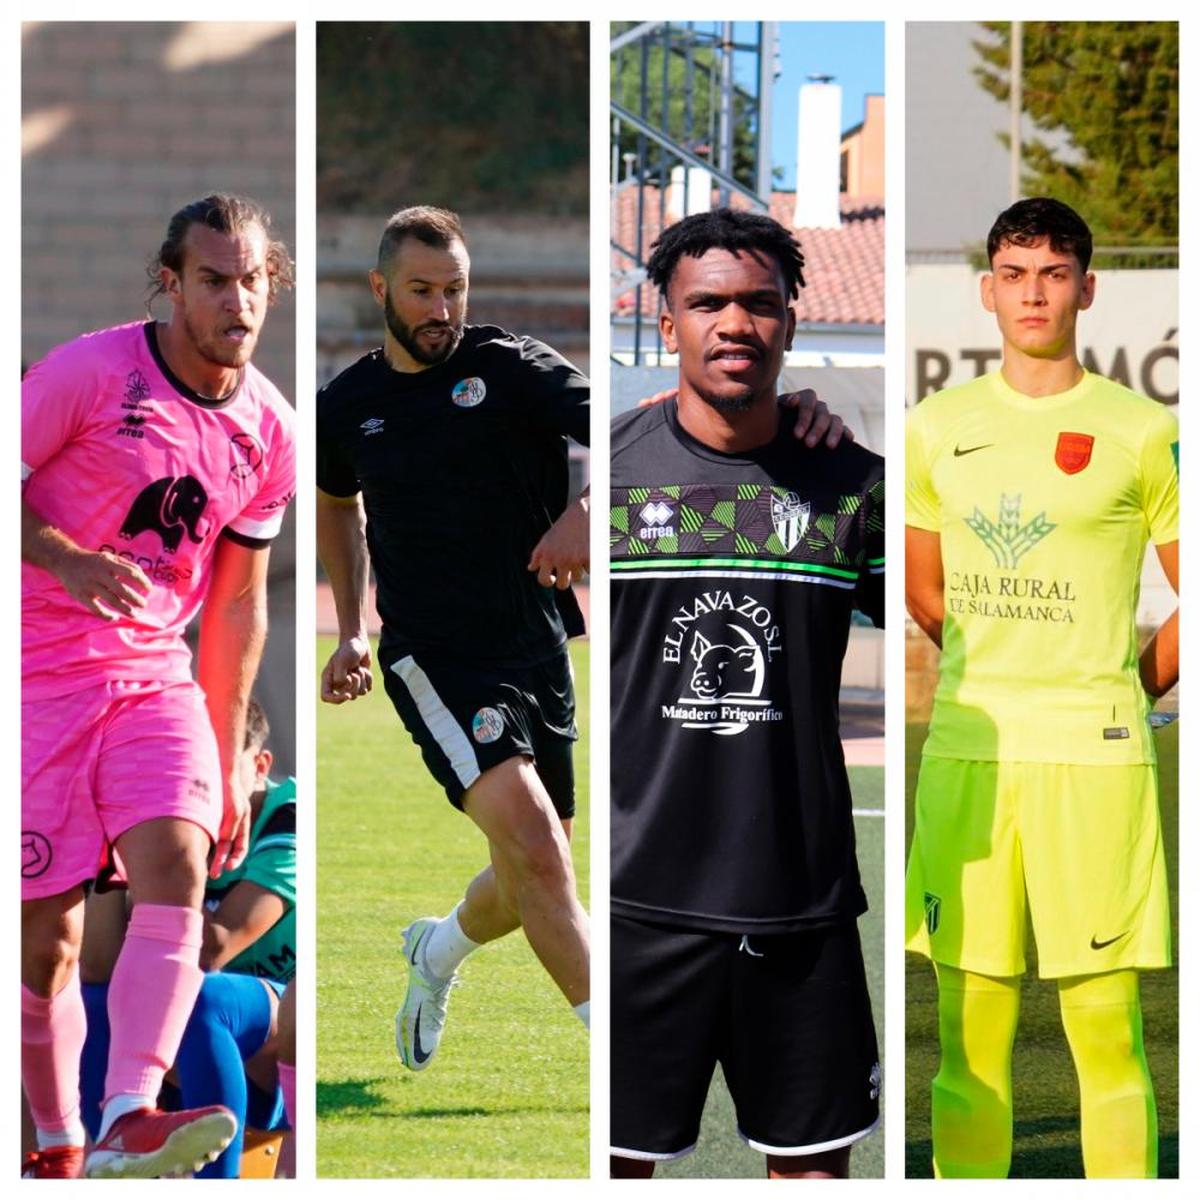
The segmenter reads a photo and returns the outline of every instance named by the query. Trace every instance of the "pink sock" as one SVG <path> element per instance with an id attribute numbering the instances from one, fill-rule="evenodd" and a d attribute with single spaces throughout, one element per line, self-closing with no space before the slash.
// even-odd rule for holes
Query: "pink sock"
<path id="1" fill-rule="evenodd" d="M 119 1095 L 157 1096 L 166 1070 L 173 1063 L 204 976 L 198 965 L 203 929 L 203 914 L 189 907 L 142 904 L 135 905 L 110 984 L 108 1000 L 111 1034 L 105 1103 Z"/>
<path id="2" fill-rule="evenodd" d="M 56 1134 L 79 1124 L 79 1085 L 80 1059 L 86 1035 L 86 1018 L 77 967 L 65 986 L 51 998 L 39 997 L 23 984 L 21 992 L 22 1026 L 22 1080 L 34 1125 L 43 1132 Z"/>
<path id="3" fill-rule="evenodd" d="M 282 1091 L 285 1114 L 293 1132 L 296 1128 L 295 1091 L 295 1065 L 280 1062 L 277 1067 L 279 1083 Z"/>

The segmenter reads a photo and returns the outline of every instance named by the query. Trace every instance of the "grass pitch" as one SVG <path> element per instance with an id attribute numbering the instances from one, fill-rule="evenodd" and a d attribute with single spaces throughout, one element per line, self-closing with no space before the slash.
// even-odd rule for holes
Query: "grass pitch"
<path id="1" fill-rule="evenodd" d="M 1036 947 L 1029 933 L 1029 969 L 1022 988 L 1021 1011 L 1013 1062 L 1014 1144 L 1011 1178 L 1082 1178 L 1077 1082 L 1061 1025 L 1055 982 L 1036 977 Z M 936 988 L 933 972 L 923 956 L 906 955 L 906 1176 L 931 1177 L 930 1105 L 929 1086 L 937 1067 Z M 1178 1039 L 1178 971 L 1146 971 L 1140 979 L 1147 1054 L 1156 1092 L 1160 1141 L 1160 1178 L 1178 1177 L 1179 1121 Z M 1178 955 L 1178 758 L 1179 727 L 1176 723 L 1157 734 L 1160 765 L 1160 797 L 1171 897 L 1173 940 Z M 907 733 L 906 840 L 911 841 L 916 777 L 927 726 L 909 725 Z"/>
<path id="2" fill-rule="evenodd" d="M 588 1174 L 588 1042 L 585 1032 L 519 933 L 479 950 L 463 966 L 463 985 L 453 996 L 447 1032 L 433 1067 L 416 1074 L 401 1067 L 394 1050 L 393 1017 L 405 991 L 406 973 L 400 954 L 400 930 L 415 917 L 446 913 L 461 897 L 466 883 L 487 861 L 486 841 L 469 820 L 445 801 L 380 685 L 368 697 L 340 707 L 320 706 L 318 722 L 318 886 L 317 1059 L 318 1173 L 324 1177 L 579 1177 Z M 581 900 L 588 905 L 588 644 L 572 644 L 581 736 L 576 748 L 577 805 L 573 849 Z M 332 638 L 320 639 L 317 662 L 322 666 L 335 646 Z"/>
<path id="3" fill-rule="evenodd" d="M 708 1098 L 697 1150 L 686 1158 L 658 1165 L 656 1175 L 663 1178 L 764 1178 L 766 1169 L 766 1156 L 746 1146 L 738 1136 L 732 1102 L 718 1067 Z M 859 924 L 882 1061 L 887 1072 L 883 1022 L 884 1000 L 883 980 L 884 818 L 857 817 L 855 823 L 860 871 L 870 907 Z M 856 809 L 883 809 L 883 769 L 878 767 L 850 767 L 849 773 Z M 884 1173 L 883 1121 L 875 1133 L 856 1146 L 851 1155 L 851 1175 L 860 1178 L 882 1178 Z"/>

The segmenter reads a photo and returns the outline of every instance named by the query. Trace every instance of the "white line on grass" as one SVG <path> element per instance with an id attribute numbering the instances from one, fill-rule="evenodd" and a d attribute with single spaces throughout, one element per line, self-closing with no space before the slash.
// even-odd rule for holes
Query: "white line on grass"
<path id="1" fill-rule="evenodd" d="M 885 810 L 872 808 L 852 808 L 852 815 L 856 817 L 883 817 L 885 814 Z"/>

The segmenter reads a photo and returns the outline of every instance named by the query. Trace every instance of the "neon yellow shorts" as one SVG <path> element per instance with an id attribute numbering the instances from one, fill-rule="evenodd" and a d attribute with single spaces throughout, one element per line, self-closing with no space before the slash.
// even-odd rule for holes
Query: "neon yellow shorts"
<path id="1" fill-rule="evenodd" d="M 1040 976 L 1053 978 L 1131 968 L 1163 968 L 1171 965 L 1170 912 L 1155 768 L 1152 764 L 1117 767 L 1031 763 L 975 762 L 924 756 L 917 784 L 915 825 L 906 878 L 906 947 L 941 963 L 981 974 L 1008 976 L 1024 973 L 1027 911 L 1035 934 Z"/>

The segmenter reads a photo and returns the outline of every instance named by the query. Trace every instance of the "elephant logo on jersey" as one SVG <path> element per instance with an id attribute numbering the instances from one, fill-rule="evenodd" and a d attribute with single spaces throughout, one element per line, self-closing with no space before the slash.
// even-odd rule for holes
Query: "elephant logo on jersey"
<path id="1" fill-rule="evenodd" d="M 43 834 L 33 831 L 22 831 L 21 838 L 22 860 L 22 878 L 31 879 L 39 877 L 49 869 L 52 861 L 52 849 L 49 841 Z"/>
<path id="2" fill-rule="evenodd" d="M 811 507 L 810 503 L 801 501 L 793 492 L 789 491 L 782 497 L 772 496 L 771 511 L 774 528 L 785 552 L 790 552 L 804 536 L 809 526 Z"/>
<path id="3" fill-rule="evenodd" d="M 1047 520 L 1044 510 L 1025 524 L 1021 524 L 1021 494 L 1011 496 L 1001 495 L 997 522 L 992 522 L 977 506 L 970 517 L 964 518 L 966 524 L 981 539 L 991 552 L 999 569 L 1014 570 L 1021 558 L 1057 526 Z"/>
<path id="4" fill-rule="evenodd" d="M 698 631 L 694 631 L 690 654 L 695 663 L 689 684 L 694 698 L 706 700 L 757 698 L 762 692 L 765 670 L 763 652 L 752 635 L 740 626 L 729 624 L 728 628 L 732 644 L 713 644 Z"/>
<path id="5" fill-rule="evenodd" d="M 165 552 L 173 553 L 179 549 L 185 531 L 193 543 L 200 543 L 209 531 L 208 523 L 203 520 L 203 514 L 208 502 L 208 496 L 200 481 L 189 475 L 179 477 L 164 477 L 147 486 L 135 499 L 119 531 L 122 538 L 130 540 L 146 532 L 155 532 L 160 538 Z"/>

